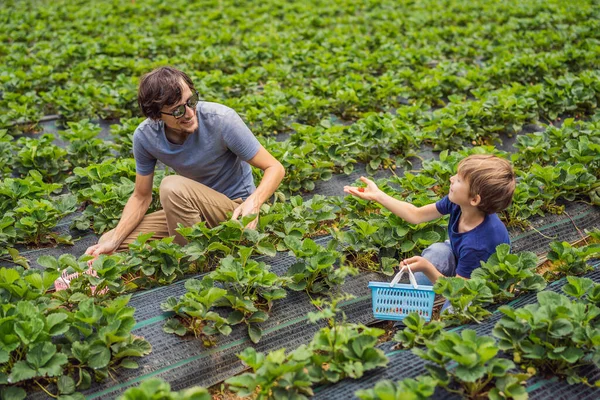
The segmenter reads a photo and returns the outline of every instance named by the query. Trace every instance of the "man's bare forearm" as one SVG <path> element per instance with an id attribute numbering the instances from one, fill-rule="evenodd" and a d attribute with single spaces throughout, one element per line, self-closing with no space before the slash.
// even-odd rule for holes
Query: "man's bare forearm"
<path id="1" fill-rule="evenodd" d="M 279 186 L 285 174 L 285 169 L 279 164 L 265 169 L 263 177 L 259 185 L 255 191 L 251 196 L 255 197 L 258 200 L 259 204 L 263 204 L 266 200 L 270 198 Z"/>
<path id="2" fill-rule="evenodd" d="M 396 215 L 401 218 L 408 222 L 413 224 L 417 224 L 422 222 L 419 216 L 417 207 L 409 203 L 402 201 L 396 199 L 390 196 L 383 192 L 381 192 L 375 200 Z"/>
<path id="3" fill-rule="evenodd" d="M 152 196 L 146 197 L 132 195 L 127 202 L 125 206 L 120 220 L 111 238 L 108 239 L 120 245 L 127 237 L 139 224 L 142 220 L 152 200 Z"/>

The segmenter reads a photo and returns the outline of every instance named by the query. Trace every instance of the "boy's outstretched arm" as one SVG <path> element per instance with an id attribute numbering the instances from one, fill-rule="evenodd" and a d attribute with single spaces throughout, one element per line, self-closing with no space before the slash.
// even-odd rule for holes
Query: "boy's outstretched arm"
<path id="1" fill-rule="evenodd" d="M 374 182 L 364 177 L 360 177 L 361 181 L 367 184 L 367 188 L 361 188 L 350 186 L 344 186 L 344 192 L 366 200 L 376 201 L 388 209 L 397 216 L 412 224 L 417 224 L 433 220 L 442 216 L 437 210 L 435 204 L 431 204 L 421 207 L 417 207 L 409 203 L 395 199 L 381 191 Z"/>

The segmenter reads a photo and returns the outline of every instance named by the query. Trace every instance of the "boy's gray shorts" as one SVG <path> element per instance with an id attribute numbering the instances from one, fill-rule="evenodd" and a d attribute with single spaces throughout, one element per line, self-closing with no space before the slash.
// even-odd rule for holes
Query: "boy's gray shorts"
<path id="1" fill-rule="evenodd" d="M 452 277 L 456 275 L 456 259 L 450 245 L 450 241 L 444 241 L 446 242 L 435 243 L 423 250 L 421 256 L 431 262 L 441 274 L 447 277 Z M 415 272 L 414 275 L 418 285 L 432 285 L 431 281 L 421 272 Z"/>

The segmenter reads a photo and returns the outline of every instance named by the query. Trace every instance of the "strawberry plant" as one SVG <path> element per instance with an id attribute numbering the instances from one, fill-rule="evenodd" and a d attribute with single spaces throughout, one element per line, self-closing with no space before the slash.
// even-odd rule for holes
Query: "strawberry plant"
<path id="1" fill-rule="evenodd" d="M 566 242 L 552 242 L 550 245 L 551 250 L 547 255 L 548 260 L 552 261 L 552 266 L 546 274 L 548 278 L 556 279 L 562 276 L 571 275 L 582 275 L 587 272 L 593 270 L 593 267 L 586 262 L 590 258 L 600 254 L 600 244 L 592 244 L 580 247 L 574 247 L 570 244 Z"/>
<path id="2" fill-rule="evenodd" d="M 415 379 L 411 378 L 404 379 L 395 383 L 389 380 L 384 380 L 377 382 L 373 388 L 360 390 L 355 393 L 358 398 L 362 400 L 411 399 L 416 400 L 425 400 L 432 397 L 438 384 L 437 380 L 429 376 L 422 375 Z"/>
<path id="3" fill-rule="evenodd" d="M 35 170 L 31 170 L 25 178 L 7 178 L 0 182 L 0 212 L 4 214 L 14 209 L 20 199 L 36 200 L 47 199 L 49 195 L 62 189 L 62 184 L 45 183 L 41 174 Z"/>
<path id="4" fill-rule="evenodd" d="M 476 269 L 472 273 L 471 278 L 478 278 L 486 282 L 486 284 L 491 290 L 495 303 L 506 301 L 514 297 L 516 293 L 521 293 L 527 291 L 538 291 L 543 290 L 546 286 L 546 282 L 543 276 L 535 273 L 537 266 L 538 258 L 533 252 L 521 252 L 517 254 L 509 254 L 510 246 L 507 244 L 501 244 L 496 248 L 496 252 L 490 256 L 486 262 L 481 261 L 481 267 Z"/>
<path id="5" fill-rule="evenodd" d="M 249 337 L 256 344 L 262 336 L 262 331 L 258 324 L 268 319 L 268 312 L 271 308 L 274 300 L 286 297 L 286 291 L 282 288 L 288 279 L 281 278 L 269 271 L 269 267 L 265 263 L 249 258 L 252 252 L 252 248 L 241 247 L 239 251 L 239 256 L 234 258 L 231 254 L 221 260 L 218 268 L 205 277 L 209 286 L 214 282 L 221 283 L 227 292 L 218 303 L 219 306 L 225 306 L 234 310 L 227 316 L 228 323 L 232 325 L 243 323 L 247 325 Z"/>
<path id="6" fill-rule="evenodd" d="M 563 286 L 563 293 L 580 301 L 598 306 L 600 305 L 600 284 L 596 283 L 588 278 L 569 276 L 566 277 L 568 283 Z"/>
<path id="7" fill-rule="evenodd" d="M 309 238 L 301 240 L 293 236 L 289 236 L 284 239 L 286 245 L 290 250 L 290 254 L 296 257 L 298 261 L 288 268 L 286 275 L 292 280 L 287 286 L 296 291 L 306 290 L 308 293 L 323 294 L 328 293 L 335 289 L 344 282 L 346 276 L 357 274 L 357 270 L 344 264 L 344 260 L 340 258 L 340 253 L 333 250 L 337 245 L 336 241 L 331 240 L 326 248 L 317 244 Z M 337 268 L 333 265 L 339 260 L 341 265 Z"/>
<path id="8" fill-rule="evenodd" d="M 341 224 L 344 222 L 339 220 L 343 218 L 340 207 L 336 205 L 328 198 L 321 195 L 315 195 L 309 200 L 304 200 L 299 196 L 293 196 L 289 198 L 289 202 L 281 201 L 272 205 L 264 204 L 262 208 L 259 223 L 259 230 L 268 233 L 277 238 L 276 243 L 277 250 L 282 251 L 286 250 L 285 244 L 282 239 L 288 236 L 294 236 L 300 238 L 310 236 L 319 236 L 327 233 L 327 227 L 334 225 Z"/>
<path id="9" fill-rule="evenodd" d="M 166 400 L 211 400 L 212 398 L 208 390 L 201 387 L 192 387 L 177 392 L 171 391 L 170 384 L 161 380 L 162 379 L 153 378 L 142 382 L 138 387 L 133 387 L 126 390 L 117 400 L 153 400 L 157 399 Z"/>
<path id="10" fill-rule="evenodd" d="M 110 125 L 110 132 L 118 149 L 120 157 L 124 157 L 127 158 L 132 156 L 133 146 L 133 134 L 138 125 L 145 119 L 137 116 L 137 118 L 122 118 L 119 122 L 119 124 Z"/>
<path id="11" fill-rule="evenodd" d="M 416 312 L 412 312 L 402 320 L 406 328 L 396 333 L 393 340 L 399 343 L 398 346 L 401 348 L 405 348 L 409 349 L 418 346 L 424 346 L 427 341 L 435 341 L 439 337 L 445 326 L 443 322 L 434 320 L 430 322 L 428 322 Z"/>
<path id="12" fill-rule="evenodd" d="M 78 200 L 88 204 L 80 217 L 75 218 L 72 225 L 78 229 L 83 230 L 87 229 L 91 227 L 96 233 L 101 234 L 116 227 L 121 217 L 124 206 L 134 190 L 134 183 L 129 179 L 122 177 L 119 183 L 115 184 L 109 183 L 98 183 L 79 191 L 77 195 Z"/>
<path id="13" fill-rule="evenodd" d="M 15 227 L 19 242 L 30 243 L 37 245 L 51 242 L 72 244 L 70 235 L 60 235 L 51 231 L 56 225 L 61 218 L 76 211 L 76 198 L 72 195 L 64 195 L 52 199 L 53 201 L 43 199 L 39 200 L 20 199 L 14 211 Z"/>
<path id="14" fill-rule="evenodd" d="M 185 227 L 179 223 L 177 230 L 188 242 L 183 249 L 187 256 L 187 260 L 194 263 L 196 267 L 205 270 L 211 270 L 216 266 L 221 258 L 230 255 L 236 255 L 242 247 L 250 248 L 257 253 L 269 256 L 275 256 L 276 250 L 269 235 L 250 229 L 245 228 L 256 216 L 247 216 L 239 220 L 228 220 L 212 228 L 208 228 L 204 220 L 190 227 Z"/>
<path id="15" fill-rule="evenodd" d="M 109 376 L 109 371 L 119 368 L 136 369 L 139 364 L 129 357 L 140 357 L 151 353 L 151 344 L 144 339 L 130 334 L 136 322 L 133 317 L 134 309 L 127 306 L 130 296 L 122 296 L 107 302 L 101 307 L 95 304 L 92 298 L 79 302 L 77 307 L 69 317 L 69 327 L 65 334 L 64 345 L 78 364 L 79 380 L 87 372 L 84 367 L 91 368 L 96 379 L 101 380 Z M 84 377 L 84 381 L 90 381 Z"/>
<path id="16" fill-rule="evenodd" d="M 319 299 L 313 302 L 321 311 L 308 313 L 309 320 L 313 323 L 324 318 L 329 324 L 317 332 L 313 339 L 307 347 L 312 354 L 307 370 L 312 381 L 322 384 L 327 382 L 334 383 L 346 378 L 358 379 L 363 376 L 364 372 L 387 365 L 388 360 L 381 349 L 376 348 L 377 338 L 385 332 L 380 329 L 367 327 L 360 324 L 347 323 L 345 313 L 339 309 L 339 302 L 345 298 L 341 297 L 329 300 Z M 341 320 L 336 316 L 341 312 Z"/>
<path id="17" fill-rule="evenodd" d="M 46 295 L 53 285 L 55 280 L 59 275 L 59 272 L 48 271 L 26 270 L 18 265 L 16 268 L 0 268 L 0 298 L 4 304 L 15 304 L 19 301 L 24 300 L 36 300 Z"/>
<path id="18" fill-rule="evenodd" d="M 83 167 L 77 167 L 73 169 L 73 174 L 66 179 L 65 182 L 71 191 L 76 192 L 89 187 L 94 184 L 105 184 L 118 183 L 121 176 L 134 181 L 136 175 L 134 158 L 122 158 L 120 159 L 110 159 L 98 164 L 90 164 Z"/>
<path id="19" fill-rule="evenodd" d="M 237 356 L 245 364 L 253 371 L 226 380 L 229 389 L 241 397 L 256 395 L 256 400 L 269 399 L 277 400 L 282 399 L 306 399 L 314 394 L 312 388 L 313 383 L 306 371 L 306 367 L 310 353 L 304 346 L 286 355 L 284 349 L 273 351 L 266 355 L 258 352 L 253 347 L 249 347 Z"/>
<path id="20" fill-rule="evenodd" d="M 525 180 L 531 187 L 536 187 L 540 188 L 539 198 L 543 201 L 542 209 L 554 213 L 561 213 L 565 207 L 556 205 L 557 199 L 562 198 L 571 201 L 575 200 L 576 196 L 588 192 L 597 179 L 594 175 L 590 174 L 585 166 L 581 164 L 573 164 L 566 162 L 560 162 L 554 166 L 549 166 L 543 167 L 537 164 L 532 165 Z"/>
<path id="21" fill-rule="evenodd" d="M 492 314 L 483 307 L 493 302 L 493 295 L 491 289 L 487 286 L 487 282 L 481 279 L 473 278 L 467 280 L 457 277 L 441 277 L 436 282 L 433 288 L 436 294 L 443 295 L 452 305 L 441 314 L 441 319 L 449 325 L 458 325 L 473 322 L 479 323 Z"/>
<path id="22" fill-rule="evenodd" d="M 201 338 L 204 345 L 208 347 L 214 345 L 214 341 L 213 336 L 219 333 L 228 336 L 231 332 L 231 328 L 228 323 L 227 319 L 211 309 L 227 294 L 226 290 L 212 286 L 212 282 L 208 280 L 204 281 L 200 281 L 195 279 L 190 279 L 185 282 L 186 293 L 178 300 L 173 297 L 168 298 L 166 302 L 161 304 L 161 310 L 168 312 L 173 312 L 178 318 L 168 320 L 163 328 L 166 333 L 173 333 L 183 336 L 188 332 L 193 333 L 196 338 Z"/>
<path id="23" fill-rule="evenodd" d="M 540 197 L 540 188 L 532 185 L 522 180 L 517 180 L 517 182 L 511 203 L 508 208 L 500 213 L 499 215 L 505 223 L 507 227 L 519 227 L 524 230 L 532 224 L 528 220 L 536 216 L 544 216 L 545 214 L 542 208 L 544 202 Z"/>
<path id="24" fill-rule="evenodd" d="M 540 109 L 540 114 L 551 121 L 555 121 L 559 114 L 567 112 L 586 112 L 597 108 L 600 90 L 597 71 L 585 71 L 578 75 L 569 73 L 556 79 L 550 78 L 546 78 L 547 86 L 543 87 L 539 85 L 532 87 L 532 91 L 536 97 L 537 104 Z"/>
<path id="25" fill-rule="evenodd" d="M 524 383 L 530 376 L 526 374 L 512 374 L 507 371 L 515 368 L 515 364 L 510 360 L 496 357 L 499 350 L 493 337 L 485 336 L 478 336 L 474 330 L 466 329 L 459 334 L 455 332 L 443 332 L 439 340 L 426 342 L 427 350 L 418 348 L 412 349 L 414 353 L 425 360 L 434 362 L 425 366 L 438 384 L 450 392 L 457 393 L 469 399 L 489 398 L 498 400 L 503 398 L 524 399 L 528 398 Z"/>
<path id="26" fill-rule="evenodd" d="M 7 248 L 12 246 L 17 240 L 17 235 L 14 226 L 15 221 L 13 217 L 6 215 L 0 220 L 0 256 L 7 253 Z"/>
<path id="27" fill-rule="evenodd" d="M 0 313 L 0 329 L 3 339 L 0 344 L 0 382 L 5 385 L 33 381 L 49 395 L 48 389 L 44 388 L 43 382 L 52 382 L 57 384 L 60 394 L 74 393 L 75 387 L 82 390 L 88 388 L 91 382 L 90 370 L 99 379 L 107 378 L 109 369 L 126 368 L 137 368 L 137 364 L 130 357 L 138 357 L 150 353 L 150 344 L 141 338 L 135 338 L 129 333 L 135 323 L 133 316 L 133 308 L 126 307 L 129 297 L 122 297 L 105 304 L 103 308 L 94 305 L 92 299 L 83 300 L 73 311 L 59 309 L 57 304 L 22 300 L 16 303 L 9 303 Z M 75 374 L 78 383 L 72 378 L 71 374 Z M 13 287 L 16 281 L 11 277 Z M 25 278 L 30 283 L 34 280 Z"/>
<path id="28" fill-rule="evenodd" d="M 275 158 L 279 159 L 284 167 L 286 172 L 281 188 L 290 192 L 307 191 L 312 191 L 315 187 L 315 181 L 319 180 L 326 181 L 332 177 L 333 162 L 321 159 L 314 155 L 316 147 L 315 143 L 306 143 L 299 146 L 294 145 L 288 141 L 284 142 L 275 142 L 273 141 L 268 143 L 268 148 Z"/>
<path id="29" fill-rule="evenodd" d="M 92 257 L 84 254 L 78 261 L 72 254 L 64 254 L 57 258 L 50 256 L 42 256 L 36 261 L 48 271 L 60 275 L 59 282 L 65 284 L 66 288 L 55 292 L 52 297 L 59 300 L 64 304 L 74 304 L 92 297 L 98 304 L 109 298 L 113 298 L 135 288 L 124 286 L 122 275 L 127 272 L 127 267 L 124 263 L 124 258 L 121 254 L 107 255 L 100 255 L 89 267 L 87 261 Z M 79 274 L 72 278 L 68 277 L 75 273 Z"/>
<path id="30" fill-rule="evenodd" d="M 424 249 L 434 243 L 441 241 L 446 235 L 445 230 L 439 222 L 433 222 L 413 225 L 383 209 L 380 214 L 372 215 L 359 219 L 350 218 L 347 224 L 351 229 L 345 230 L 332 230 L 333 236 L 342 244 L 344 251 L 348 253 L 348 261 L 361 269 L 378 271 L 388 275 L 393 275 L 397 262 L 389 256 L 395 256 L 396 251 L 411 254 L 418 254 Z"/>
<path id="31" fill-rule="evenodd" d="M 493 335 L 499 339 L 498 347 L 504 351 L 512 354 L 515 362 L 532 372 L 547 375 L 565 377 L 569 383 L 587 383 L 587 379 L 578 375 L 579 367 L 588 364 L 596 364 L 598 357 L 597 342 L 600 332 L 597 322 L 600 310 L 596 305 L 578 301 L 573 301 L 561 294 L 549 291 L 544 291 L 537 294 L 537 302 L 515 310 L 507 306 L 501 306 L 499 310 L 503 315 L 493 329 Z M 583 291 L 577 280 L 569 280 L 571 286 L 565 291 L 570 294 Z"/>
<path id="32" fill-rule="evenodd" d="M 8 134 L 6 129 L 0 129 L 0 178 L 10 174 L 12 170 L 11 166 L 13 163 L 13 142 L 14 138 Z"/>
<path id="33" fill-rule="evenodd" d="M 344 315 L 341 321 L 335 318 L 340 311 L 338 304 L 344 298 L 334 298 L 330 301 L 315 301 L 316 306 L 323 307 L 321 312 L 309 313 L 309 318 L 312 323 L 325 318 L 329 325 L 319 330 L 308 345 L 303 345 L 286 355 L 284 349 L 279 349 L 268 354 L 258 353 L 252 348 L 245 349 L 238 357 L 251 368 L 252 372 L 245 373 L 227 380 L 230 390 L 237 392 L 239 396 L 246 396 L 258 392 L 257 399 L 283 399 L 294 398 L 303 399 L 313 395 L 312 385 L 339 381 L 347 377 L 357 379 L 363 376 L 364 372 L 387 364 L 388 360 L 380 349 L 375 348 L 379 336 L 383 334 L 382 330 L 361 325 L 347 323 Z"/>
<path id="34" fill-rule="evenodd" d="M 585 165 L 588 170 L 595 176 L 597 176 L 600 168 L 600 143 L 590 141 L 590 138 L 585 136 L 577 139 L 571 139 L 565 143 L 565 150 L 561 155 L 559 159 L 563 161 L 567 161 L 571 163 L 579 163 Z"/>
<path id="35" fill-rule="evenodd" d="M 173 243 L 174 236 L 168 237 L 158 240 L 149 240 L 155 234 L 151 232 L 139 235 L 133 243 L 129 244 L 129 252 L 125 261 L 128 267 L 126 273 L 127 287 L 131 289 L 144 288 L 152 287 L 158 285 L 166 285 L 182 277 L 186 273 L 190 272 L 190 264 L 185 258 L 186 254 L 180 245 Z"/>
<path id="36" fill-rule="evenodd" d="M 389 116 L 371 115 L 361 119 L 347 129 L 346 134 L 355 141 L 356 153 L 355 158 L 360 161 L 366 162 L 367 166 L 367 172 L 372 173 L 376 171 L 380 168 L 387 168 L 395 163 L 395 158 L 391 159 L 393 154 L 397 154 L 410 155 L 409 149 L 413 148 L 418 139 L 418 134 L 413 128 L 404 123 L 400 119 Z"/>
<path id="37" fill-rule="evenodd" d="M 67 159 L 67 151 L 53 144 L 54 136 L 51 134 L 43 134 L 39 139 L 35 139 L 24 137 L 18 138 L 17 145 L 18 150 L 15 162 L 16 170 L 22 175 L 26 174 L 31 170 L 37 170 L 42 176 L 44 181 L 49 183 L 62 181 L 70 168 L 70 164 Z"/>
<path id="38" fill-rule="evenodd" d="M 85 166 L 91 163 L 98 163 L 112 157 L 111 152 L 115 146 L 113 144 L 97 137 L 103 128 L 92 123 L 88 119 L 84 119 L 77 122 L 67 122 L 69 130 L 58 132 L 61 138 L 69 143 L 67 150 L 70 162 L 73 167 Z"/>

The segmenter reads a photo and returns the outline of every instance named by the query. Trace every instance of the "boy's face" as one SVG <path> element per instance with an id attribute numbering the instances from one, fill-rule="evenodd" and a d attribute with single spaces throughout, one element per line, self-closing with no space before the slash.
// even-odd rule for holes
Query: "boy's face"
<path id="1" fill-rule="evenodd" d="M 472 205 L 472 199 L 469 194 L 470 186 L 467 180 L 458 173 L 450 178 L 451 185 L 450 186 L 450 190 L 448 196 L 450 201 L 460 206 L 467 206 Z"/>

